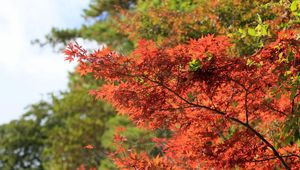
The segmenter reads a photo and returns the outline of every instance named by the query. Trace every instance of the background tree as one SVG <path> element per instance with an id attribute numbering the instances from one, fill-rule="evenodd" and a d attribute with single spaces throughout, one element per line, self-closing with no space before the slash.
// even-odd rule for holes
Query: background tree
<path id="1" fill-rule="evenodd" d="M 133 49 L 133 43 L 128 39 L 126 34 L 118 30 L 116 26 L 116 18 L 121 18 L 122 16 L 119 9 L 126 10 L 131 10 L 135 6 L 136 0 L 99 0 L 91 0 L 89 7 L 86 10 L 85 8 L 83 17 L 86 19 L 86 23 L 82 25 L 79 29 L 63 29 L 53 28 L 51 32 L 46 36 L 44 41 L 42 40 L 36 40 L 34 41 L 42 45 L 50 44 L 55 47 L 62 44 L 64 48 L 70 40 L 74 40 L 77 38 L 83 38 L 89 40 L 93 40 L 101 44 L 104 43 L 108 45 L 121 52 L 127 52 Z"/>
<path id="2" fill-rule="evenodd" d="M 156 147 L 148 141 L 154 134 L 144 130 L 135 128 L 126 117 L 117 116 L 113 108 L 108 104 L 101 101 L 97 101 L 88 95 L 88 90 L 101 85 L 104 81 L 94 81 L 92 77 L 88 77 L 83 79 L 77 74 L 70 74 L 69 79 L 69 90 L 56 95 L 52 94 L 50 101 L 44 101 L 31 105 L 28 110 L 19 120 L 13 121 L 0 127 L 0 145 L 0 169 L 76 169 L 82 165 L 87 168 L 94 167 L 108 169 L 115 169 L 113 163 L 107 158 L 107 154 L 115 150 L 113 142 L 114 134 L 115 129 L 123 126 L 127 128 L 126 135 L 128 139 L 128 147 L 134 147 L 146 150 L 150 153 Z M 87 149 L 83 147 L 87 145 L 92 145 L 94 149 Z M 144 139 L 139 139 L 142 135 Z"/>
<path id="3" fill-rule="evenodd" d="M 47 129 L 44 128 L 44 122 L 47 118 L 51 107 L 47 102 L 40 101 L 42 102 L 31 105 L 28 112 L 23 115 L 20 119 L 11 122 L 0 126 L 0 168 L 5 170 L 16 169 L 44 169 L 43 161 L 41 160 L 44 146 L 44 140 L 47 139 L 45 132 Z"/>

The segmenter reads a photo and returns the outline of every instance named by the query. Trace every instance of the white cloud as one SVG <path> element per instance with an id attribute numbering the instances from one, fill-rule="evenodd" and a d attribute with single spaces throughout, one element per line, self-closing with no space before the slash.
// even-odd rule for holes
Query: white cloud
<path id="1" fill-rule="evenodd" d="M 30 45 L 30 41 L 37 38 L 41 38 L 50 31 L 51 27 L 67 28 L 78 27 L 83 21 L 80 16 L 82 9 L 87 7 L 89 0 L 13 0 L 0 0 L 0 81 L 0 104 L 1 108 L 0 117 L 0 123 L 8 122 L 9 120 L 18 118 L 24 111 L 24 107 L 29 104 L 37 101 L 41 98 L 41 94 L 65 89 L 67 82 L 67 71 L 72 69 L 75 66 L 64 61 L 63 54 L 54 53 L 50 47 L 42 48 Z"/>

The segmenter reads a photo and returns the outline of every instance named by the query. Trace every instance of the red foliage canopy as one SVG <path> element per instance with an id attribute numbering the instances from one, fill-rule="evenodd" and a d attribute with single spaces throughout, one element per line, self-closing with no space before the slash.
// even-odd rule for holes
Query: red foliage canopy
<path id="1" fill-rule="evenodd" d="M 299 81 L 300 54 L 299 41 L 294 30 L 280 32 L 276 41 L 267 45 L 259 51 L 251 56 L 237 57 L 230 53 L 231 45 L 227 37 L 210 35 L 196 40 L 191 40 L 189 43 L 170 48 L 160 48 L 150 41 L 141 40 L 136 50 L 128 56 L 124 56 L 106 48 L 89 53 L 77 44 L 69 44 L 65 52 L 68 61 L 75 59 L 79 62 L 78 71 L 83 75 L 91 72 L 96 79 L 104 78 L 107 84 L 89 92 L 97 98 L 105 99 L 112 103 L 119 112 L 127 114 L 133 122 L 140 126 L 151 129 L 162 128 L 170 129 L 173 133 L 172 137 L 162 141 L 164 155 L 151 159 L 146 154 L 130 151 L 127 157 L 115 157 L 115 161 L 119 167 L 134 167 L 140 169 L 187 169 L 201 167 L 201 169 L 217 168 L 230 169 L 236 167 L 252 169 L 270 169 L 275 168 L 300 169 L 299 148 L 294 142 L 284 142 L 296 127 L 283 134 L 282 128 L 292 119 L 299 117 Z"/>

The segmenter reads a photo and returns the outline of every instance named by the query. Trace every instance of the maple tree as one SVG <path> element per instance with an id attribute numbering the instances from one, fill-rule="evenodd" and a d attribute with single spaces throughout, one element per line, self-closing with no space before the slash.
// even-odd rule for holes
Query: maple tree
<path id="1" fill-rule="evenodd" d="M 167 48 L 160 48 L 150 41 L 141 40 L 138 46 L 131 54 L 127 56 L 111 51 L 107 48 L 97 50 L 90 54 L 83 48 L 77 44 L 69 44 L 65 52 L 69 61 L 76 59 L 79 63 L 78 70 L 82 75 L 92 73 L 96 79 L 102 78 L 106 79 L 106 84 L 97 89 L 89 92 L 97 98 L 105 99 L 111 102 L 118 112 L 127 114 L 131 120 L 139 126 L 153 129 L 165 127 L 174 133 L 170 139 L 164 139 L 161 143 L 164 152 L 162 158 L 146 159 L 147 155 L 130 151 L 130 156 L 115 158 L 117 165 L 141 168 L 149 168 L 153 166 L 171 167 L 176 169 L 195 168 L 199 167 L 204 168 L 214 167 L 219 168 L 250 167 L 254 165 L 258 168 L 274 168 L 279 167 L 289 169 L 296 169 L 300 167 L 299 158 L 299 148 L 295 142 L 283 143 L 287 136 L 281 135 L 278 141 L 276 137 L 276 132 L 281 131 L 290 118 L 296 118 L 298 125 L 299 103 L 299 88 L 300 78 L 298 73 L 300 58 L 298 32 L 293 29 L 279 32 L 276 40 L 250 56 L 241 57 L 232 55 L 230 51 L 231 44 L 227 36 L 219 36 L 209 35 L 196 40 L 190 40 L 189 43 Z M 287 134 L 292 135 L 298 131 L 297 126 L 289 128 Z M 126 152 L 120 148 L 119 152 Z M 121 137 L 120 141 L 125 141 Z"/>

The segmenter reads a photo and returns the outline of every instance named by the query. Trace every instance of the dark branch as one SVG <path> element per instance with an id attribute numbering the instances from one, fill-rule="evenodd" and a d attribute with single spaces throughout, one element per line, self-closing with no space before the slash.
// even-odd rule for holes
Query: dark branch
<path id="1" fill-rule="evenodd" d="M 285 168 L 285 169 L 290 170 L 290 167 L 288 166 L 283 158 L 271 143 L 265 139 L 262 135 L 247 123 L 245 123 L 237 118 L 231 117 L 226 116 L 226 113 L 216 109 L 217 108 L 211 108 L 207 106 L 195 104 L 195 103 L 189 101 L 183 97 L 181 96 L 173 90 L 168 87 L 161 82 L 156 81 L 151 79 L 144 75 L 143 77 L 151 82 L 155 83 L 159 85 L 175 95 L 177 97 L 182 100 L 186 103 L 191 105 L 192 106 L 206 109 L 218 114 L 225 116 L 225 118 L 237 123 L 245 127 L 251 131 L 259 138 L 272 150 L 274 154 L 280 161 Z"/>

